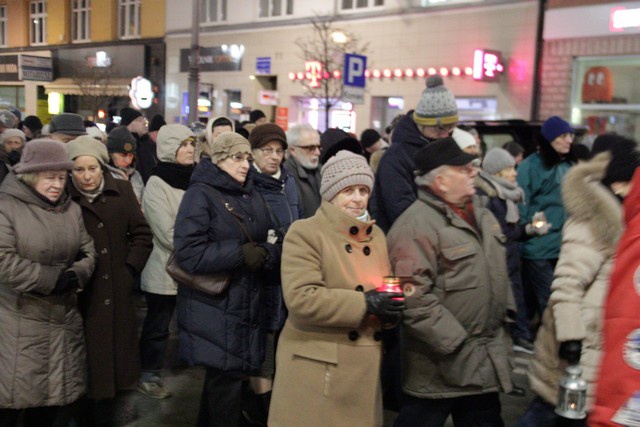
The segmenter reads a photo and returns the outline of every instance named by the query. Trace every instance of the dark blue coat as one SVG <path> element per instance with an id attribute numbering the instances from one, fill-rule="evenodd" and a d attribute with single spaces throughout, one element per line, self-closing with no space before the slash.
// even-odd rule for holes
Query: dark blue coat
<path id="1" fill-rule="evenodd" d="M 174 247 L 177 261 L 186 271 L 195 273 L 232 272 L 232 280 L 228 290 L 221 296 L 212 296 L 182 286 L 178 287 L 177 308 L 181 357 L 191 364 L 203 365 L 227 371 L 255 372 L 260 368 L 264 357 L 265 331 L 265 315 L 262 301 L 263 271 L 251 272 L 243 267 L 244 260 L 241 245 L 248 241 L 239 224 L 223 205 L 218 195 L 243 217 L 243 222 L 253 241 L 258 242 L 269 250 L 269 258 L 265 266 L 266 270 L 280 265 L 280 251 L 277 246 L 266 243 L 267 233 L 272 226 L 263 198 L 254 190 L 252 172 L 247 177 L 245 184 L 241 184 L 208 160 L 202 160 L 195 169 L 189 186 L 183 198 L 177 215 L 174 233 Z"/>
<path id="2" fill-rule="evenodd" d="M 388 232 L 394 222 L 417 198 L 417 187 L 414 181 L 413 172 L 415 168 L 414 156 L 416 152 L 431 141 L 422 135 L 412 118 L 414 112 L 410 111 L 399 122 L 392 135 L 392 143 L 380 161 L 376 176 L 374 188 L 369 207 L 371 214 L 383 231 Z"/>
<path id="3" fill-rule="evenodd" d="M 262 196 L 270 208 L 270 213 L 274 217 L 272 221 L 277 228 L 278 244 L 282 245 L 286 232 L 291 224 L 302 216 L 302 207 L 298 200 L 298 194 L 295 181 L 287 172 L 283 165 L 279 179 L 267 174 L 259 173 L 254 174 L 254 187 Z M 281 284 L 280 267 L 266 272 L 263 292 L 268 321 L 267 328 L 272 331 L 278 331 L 283 327 L 286 316 L 286 311 L 283 300 Z"/>

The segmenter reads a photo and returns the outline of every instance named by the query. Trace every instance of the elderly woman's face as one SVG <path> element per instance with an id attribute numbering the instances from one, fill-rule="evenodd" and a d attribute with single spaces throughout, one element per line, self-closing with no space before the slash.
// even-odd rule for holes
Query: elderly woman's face
<path id="1" fill-rule="evenodd" d="M 74 159 L 74 167 L 72 171 L 72 178 L 75 186 L 80 190 L 86 192 L 91 192 L 97 189 L 101 185 L 103 177 L 103 171 L 97 159 L 92 156 L 79 156 Z"/>
<path id="2" fill-rule="evenodd" d="M 34 188 L 37 192 L 52 202 L 57 202 L 61 196 L 65 185 L 67 174 L 67 170 L 57 170 L 53 171 L 46 171 L 38 172 L 36 181 Z"/>
<path id="3" fill-rule="evenodd" d="M 331 201 L 331 203 L 350 216 L 356 218 L 361 216 L 365 213 L 370 193 L 369 187 L 362 185 L 353 185 L 342 189 Z"/>
<path id="4" fill-rule="evenodd" d="M 251 153 L 242 153 L 240 152 L 217 162 L 217 166 L 224 171 L 241 184 L 244 184 L 250 168 L 250 163 L 253 159 Z"/>
<path id="5" fill-rule="evenodd" d="M 4 148 L 7 153 L 13 151 L 21 151 L 24 146 L 24 140 L 18 136 L 14 136 L 7 138 L 4 142 Z"/>

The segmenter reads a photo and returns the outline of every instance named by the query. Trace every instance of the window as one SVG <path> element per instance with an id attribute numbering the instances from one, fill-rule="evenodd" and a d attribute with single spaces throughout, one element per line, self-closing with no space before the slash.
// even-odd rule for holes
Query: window
<path id="1" fill-rule="evenodd" d="M 90 40 L 90 20 L 91 0 L 72 0 L 72 33 L 73 41 L 86 41 Z"/>
<path id="2" fill-rule="evenodd" d="M 0 6 L 0 46 L 6 47 L 7 45 L 7 6 Z"/>
<path id="3" fill-rule="evenodd" d="M 259 17 L 276 17 L 286 15 L 293 15 L 293 0 L 260 0 Z"/>
<path id="4" fill-rule="evenodd" d="M 134 38 L 140 38 L 140 8 L 141 0 L 119 0 L 119 36 L 121 39 Z"/>
<path id="5" fill-rule="evenodd" d="M 30 45 L 40 45 L 46 43 L 46 1 L 30 1 Z"/>
<path id="6" fill-rule="evenodd" d="M 200 23 L 213 23 L 222 21 L 226 21 L 227 15 L 227 0 L 200 0 Z"/>
<path id="7" fill-rule="evenodd" d="M 384 5 L 384 0 L 341 0 L 341 10 L 354 10 L 368 8 L 379 7 Z"/>

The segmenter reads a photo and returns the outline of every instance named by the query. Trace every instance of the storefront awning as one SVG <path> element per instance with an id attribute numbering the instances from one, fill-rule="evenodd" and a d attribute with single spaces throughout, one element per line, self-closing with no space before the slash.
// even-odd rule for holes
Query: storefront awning
<path id="1" fill-rule="evenodd" d="M 45 93 L 57 92 L 66 95 L 95 96 L 128 96 L 131 80 L 127 78 L 116 78 L 104 79 L 100 81 L 93 81 L 89 79 L 59 78 L 51 82 L 44 83 Z"/>

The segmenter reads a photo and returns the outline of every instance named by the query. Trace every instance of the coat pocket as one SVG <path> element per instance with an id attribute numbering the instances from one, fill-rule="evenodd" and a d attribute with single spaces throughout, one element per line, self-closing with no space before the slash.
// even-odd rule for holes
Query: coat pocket
<path id="1" fill-rule="evenodd" d="M 483 368 L 482 364 L 488 362 L 488 356 L 482 346 L 473 340 L 463 343 L 459 350 L 451 354 L 441 357 L 438 363 L 438 369 L 445 384 L 456 387 L 478 386 L 482 386 L 486 385 L 482 375 Z"/>
<path id="2" fill-rule="evenodd" d="M 293 364 L 298 366 L 297 371 L 300 375 L 299 381 L 305 381 L 320 394 L 326 397 L 331 395 L 332 376 L 336 374 L 338 367 L 338 344 L 333 342 L 321 341 L 306 341 L 298 344 L 293 353 Z"/>
<path id="3" fill-rule="evenodd" d="M 443 247 L 441 251 L 443 258 L 442 269 L 444 288 L 445 292 L 469 289 L 473 289 L 477 287 L 475 280 L 470 280 L 474 277 L 473 270 L 474 266 L 473 264 L 476 258 L 477 249 L 473 243 L 466 243 L 449 247 Z"/>

